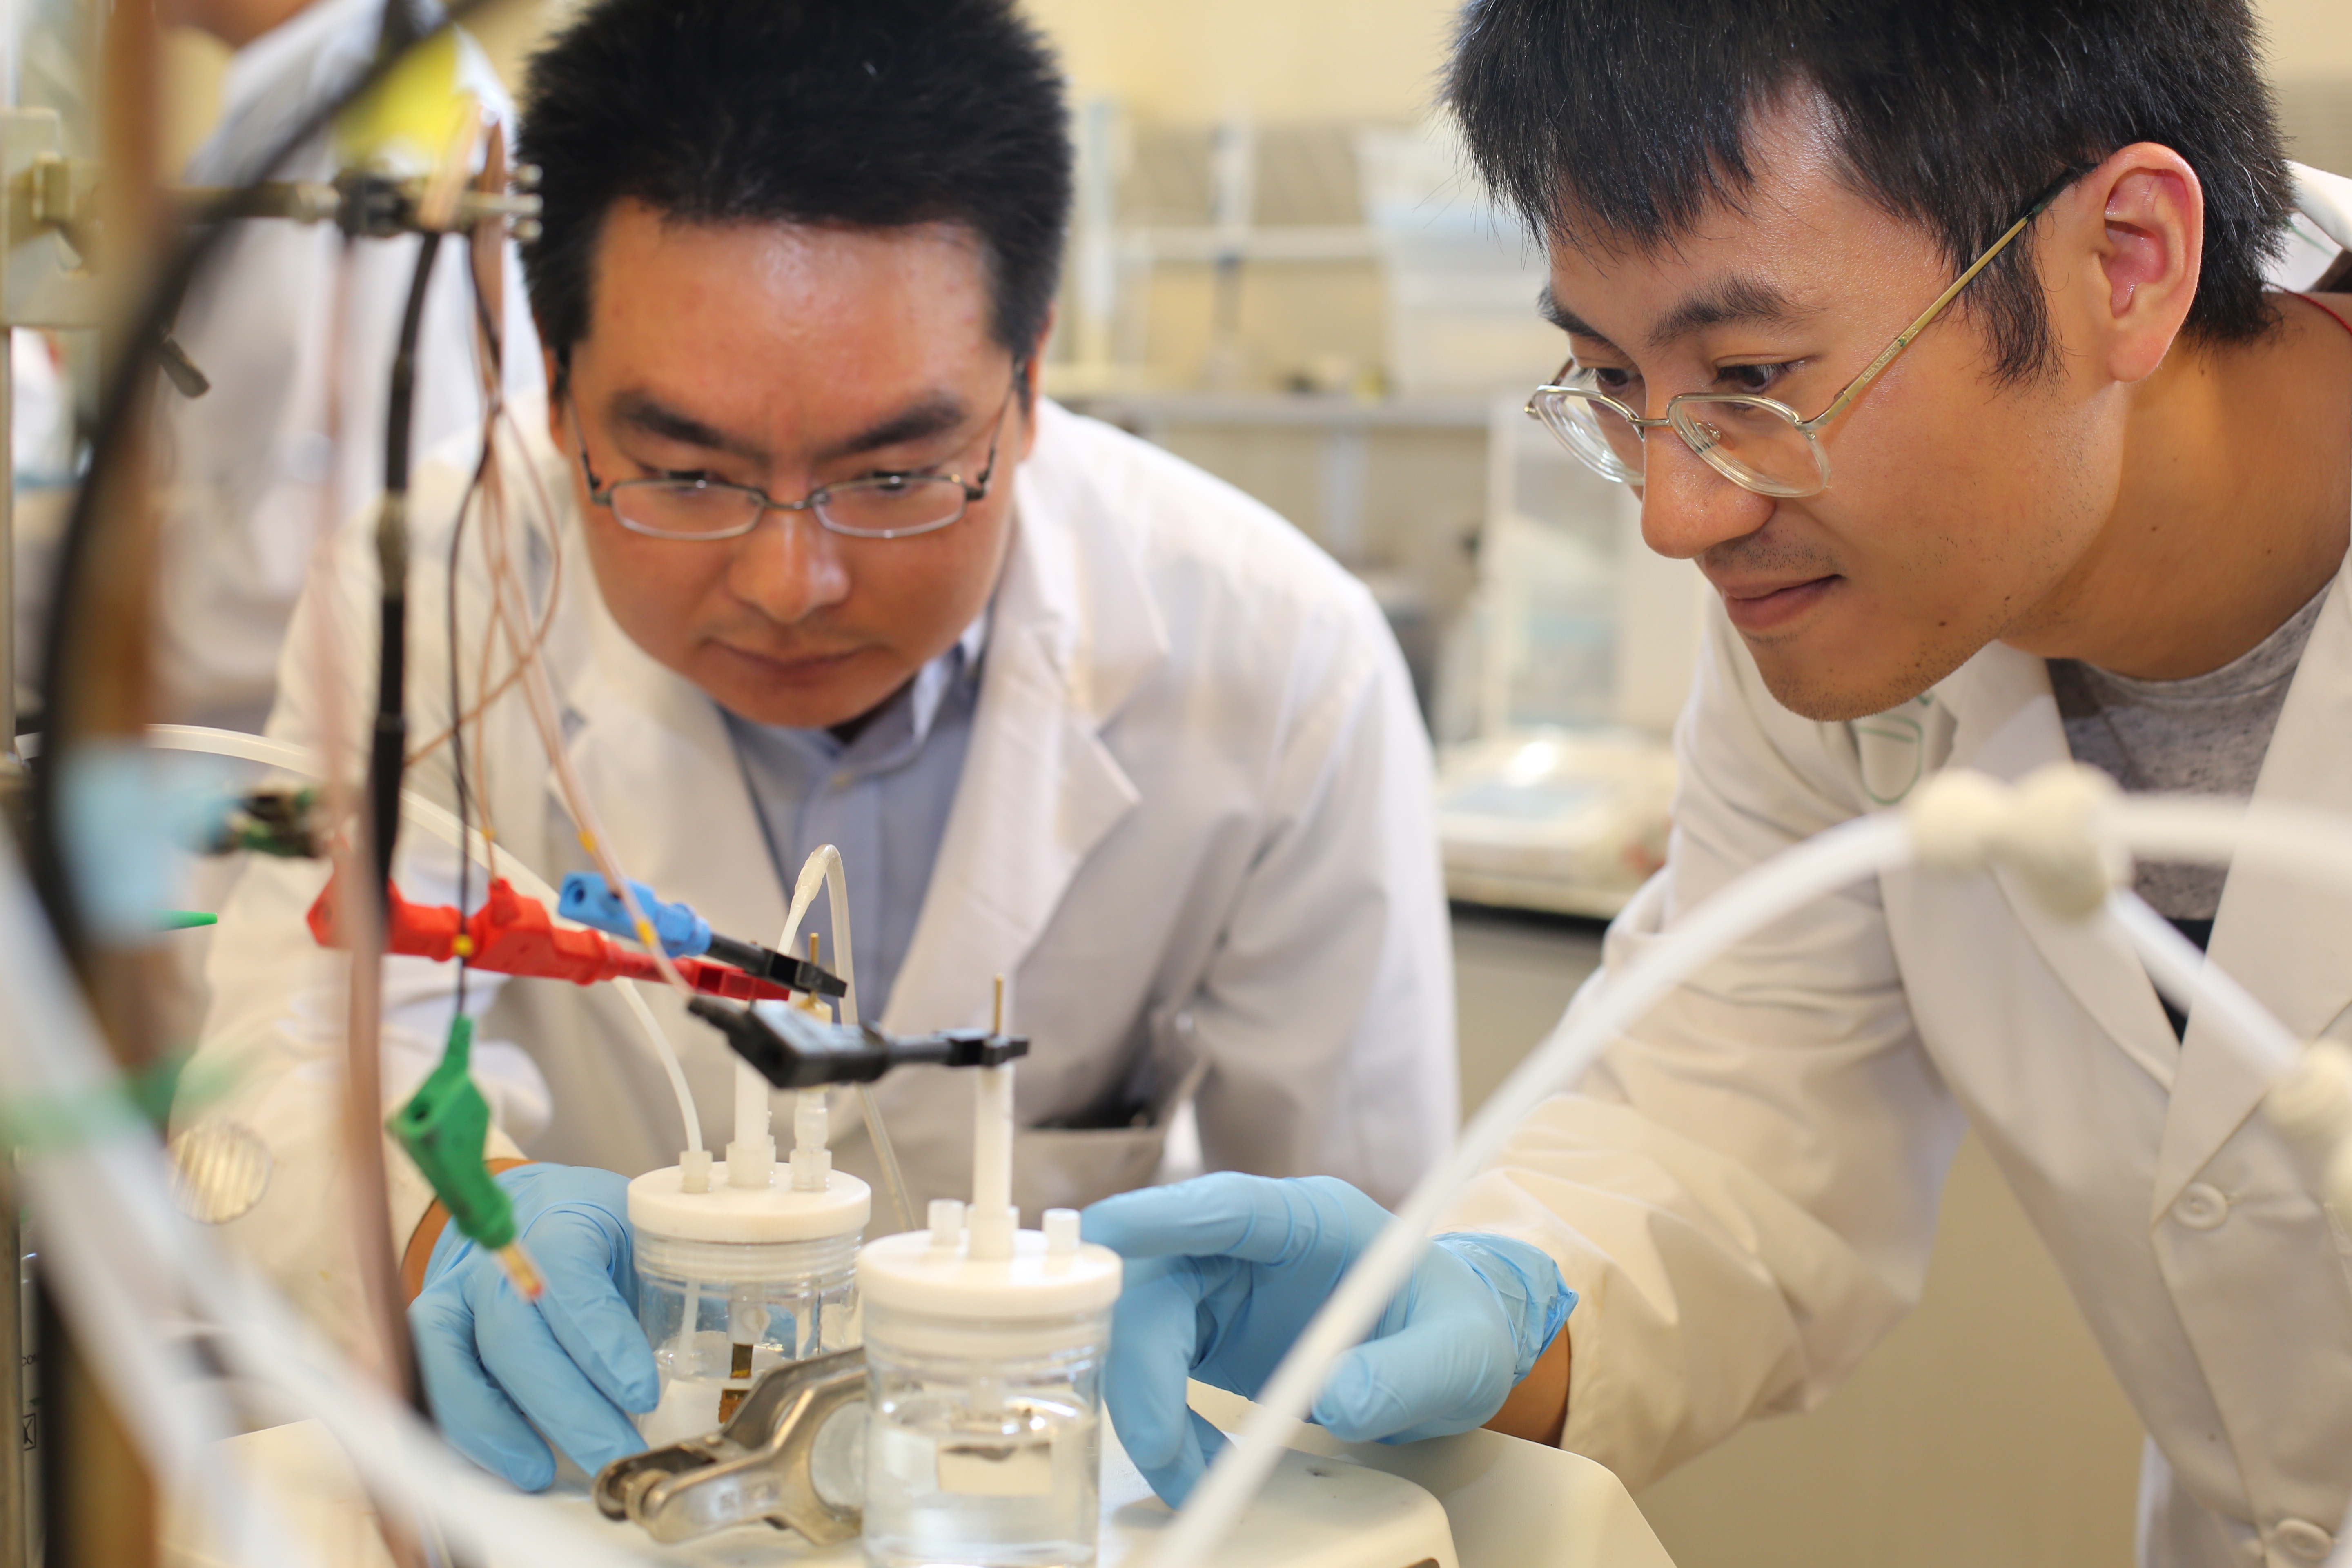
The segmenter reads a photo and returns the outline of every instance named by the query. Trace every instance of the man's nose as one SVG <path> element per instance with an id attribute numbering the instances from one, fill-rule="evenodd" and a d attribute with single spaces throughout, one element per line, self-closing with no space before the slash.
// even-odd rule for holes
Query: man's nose
<path id="1" fill-rule="evenodd" d="M 1670 429 L 1649 431 L 1645 444 L 1641 520 L 1644 542 L 1654 552 L 1671 559 L 1694 559 L 1711 548 L 1760 530 L 1772 515 L 1774 501 L 1732 482 L 1703 461 Z"/>
<path id="2" fill-rule="evenodd" d="M 846 598 L 852 581 L 837 539 L 820 525 L 812 512 L 772 510 L 738 543 L 729 579 L 734 594 L 779 625 L 792 626 Z"/>

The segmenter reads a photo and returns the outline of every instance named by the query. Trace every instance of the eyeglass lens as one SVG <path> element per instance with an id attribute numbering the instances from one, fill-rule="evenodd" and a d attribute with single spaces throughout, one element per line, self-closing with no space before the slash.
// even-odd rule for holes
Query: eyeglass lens
<path id="1" fill-rule="evenodd" d="M 944 526 L 961 517 L 967 504 L 963 485 L 947 478 L 914 477 L 883 482 L 844 485 L 829 490 L 815 509 L 825 526 L 844 533 L 887 535 Z M 617 515 L 626 525 L 646 531 L 684 536 L 721 535 L 743 532 L 757 522 L 764 505 L 757 495 L 730 487 L 697 483 L 639 483 L 614 486 L 611 500 Z"/>
<path id="2" fill-rule="evenodd" d="M 1765 404 L 1731 399 L 1677 399 L 1669 408 L 1674 428 L 1694 452 L 1733 482 L 1766 494 L 1797 496 L 1818 493 L 1828 478 L 1818 448 L 1787 416 Z M 1540 395 L 1534 405 L 1540 420 L 1575 456 L 1606 478 L 1637 483 L 1643 475 L 1646 447 L 1644 435 L 1607 403 L 1570 392 Z"/>

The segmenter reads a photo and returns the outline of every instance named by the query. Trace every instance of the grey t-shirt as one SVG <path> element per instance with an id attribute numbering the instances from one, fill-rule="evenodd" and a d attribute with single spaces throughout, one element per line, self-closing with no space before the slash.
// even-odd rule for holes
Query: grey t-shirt
<path id="1" fill-rule="evenodd" d="M 2049 672 L 2073 757 L 2108 773 L 2127 792 L 2184 791 L 2244 798 L 2252 794 L 2299 660 L 2329 589 L 2324 588 L 2265 639 L 2241 658 L 2209 673 L 2179 680 L 2156 681 L 2129 679 L 2076 660 L 2050 659 Z M 2158 862 L 2138 865 L 2136 889 L 2158 912 L 2176 921 L 2211 921 L 2219 907 L 2225 868 Z"/>

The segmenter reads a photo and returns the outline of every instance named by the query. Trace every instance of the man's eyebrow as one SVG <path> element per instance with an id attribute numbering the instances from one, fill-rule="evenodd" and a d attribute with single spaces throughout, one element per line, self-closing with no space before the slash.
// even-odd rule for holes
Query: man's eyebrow
<path id="1" fill-rule="evenodd" d="M 1659 318 L 1648 333 L 1651 345 L 1660 347 L 1704 328 L 1727 324 L 1788 325 L 1800 320 L 1808 312 L 1799 310 L 1780 289 L 1766 281 L 1737 275 L 1718 280 L 1683 300 Z"/>
<path id="2" fill-rule="evenodd" d="M 1607 343 L 1607 338 L 1559 303 L 1548 283 L 1540 288 L 1538 297 L 1538 310 L 1546 321 L 1567 334 L 1594 339 Z"/>
<path id="3" fill-rule="evenodd" d="M 1680 301 L 1659 320 L 1647 336 L 1652 346 L 1663 346 L 1696 331 L 1712 326 L 1735 323 L 1789 324 L 1806 315 L 1773 285 L 1756 279 L 1735 276 L 1711 284 Z M 1610 342 L 1608 338 L 1559 302 L 1547 284 L 1538 293 L 1538 309 L 1546 320 L 1570 335 Z"/>
<path id="4" fill-rule="evenodd" d="M 965 424 L 971 416 L 962 399 L 948 391 L 935 391 L 815 455 L 820 461 L 836 459 L 926 439 Z M 657 438 L 763 462 L 771 455 L 758 440 L 723 431 L 666 404 L 650 393 L 633 391 L 618 395 L 614 405 L 614 417 Z"/>
<path id="5" fill-rule="evenodd" d="M 672 407 L 648 393 L 629 390 L 615 396 L 613 417 L 656 437 L 682 445 L 722 452 L 753 460 L 764 460 L 768 453 L 754 440 L 725 433 L 691 416 Z"/>
<path id="6" fill-rule="evenodd" d="M 969 421 L 971 412 L 961 398 L 943 389 L 928 394 L 912 404 L 818 454 L 819 460 L 836 459 L 916 442 L 955 429 Z"/>

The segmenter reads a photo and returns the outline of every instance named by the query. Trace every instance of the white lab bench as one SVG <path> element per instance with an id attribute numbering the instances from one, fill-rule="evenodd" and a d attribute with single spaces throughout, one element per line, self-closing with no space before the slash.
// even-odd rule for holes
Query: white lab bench
<path id="1" fill-rule="evenodd" d="M 1218 1556 L 1220 1568 L 1673 1568 L 1666 1553 L 1614 1475 L 1591 1460 L 1483 1431 L 1412 1445 L 1345 1445 L 1311 1427 L 1295 1433 L 1293 1450 Z M 366 1503 L 335 1445 L 314 1422 L 268 1428 L 227 1441 L 232 1456 L 278 1500 L 292 1530 L 313 1547 L 324 1568 L 391 1568 Z M 690 1568 L 863 1568 L 858 1543 L 813 1550 L 796 1536 L 761 1526 L 729 1531 L 681 1547 L 660 1548 L 631 1526 L 603 1521 L 583 1492 L 551 1493 L 542 1506 L 657 1562 Z M 1150 1493 L 1105 1424 L 1100 1568 L 1146 1568 L 1149 1546 L 1173 1516 Z M 201 1510 L 182 1506 L 169 1516 L 163 1557 L 167 1568 L 240 1568 L 213 1546 Z M 1194 1406 L 1223 1429 L 1237 1424 L 1249 1406 L 1237 1397 L 1195 1384 Z"/>

